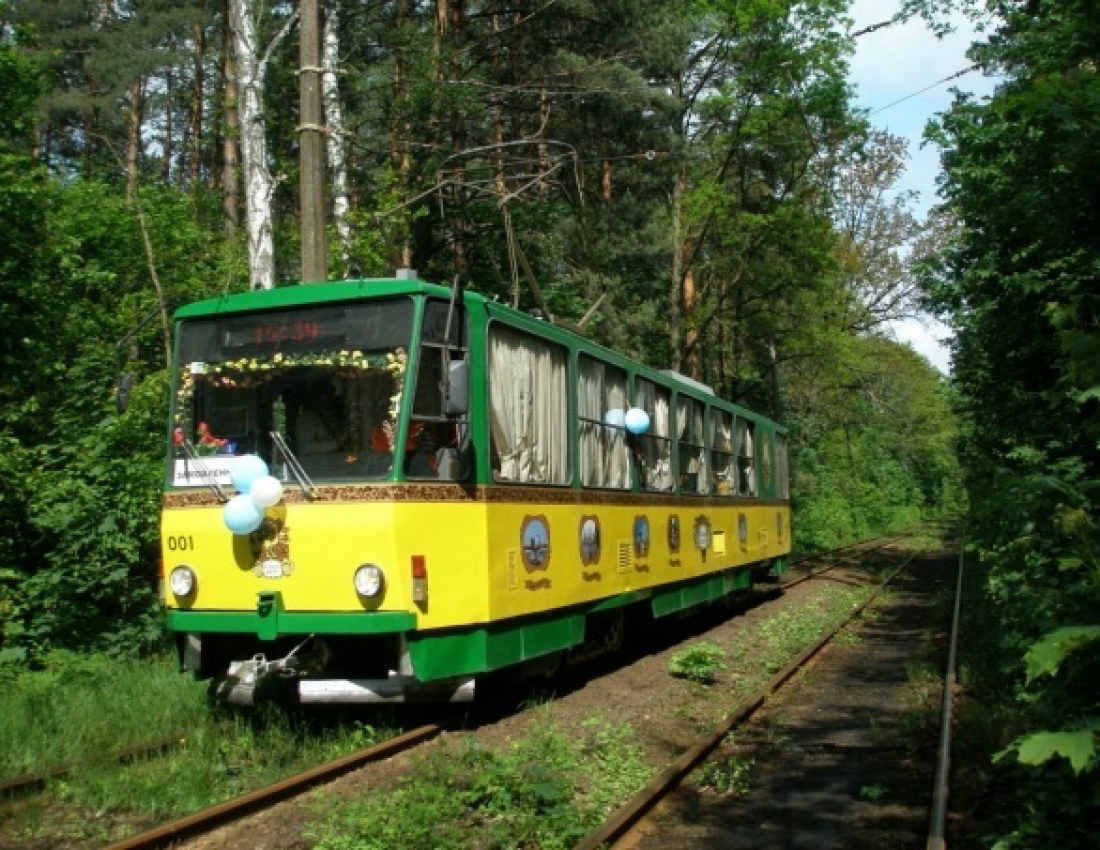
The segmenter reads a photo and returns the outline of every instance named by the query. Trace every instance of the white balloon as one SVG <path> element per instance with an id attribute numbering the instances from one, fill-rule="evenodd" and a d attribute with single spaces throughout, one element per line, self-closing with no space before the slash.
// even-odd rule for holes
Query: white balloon
<path id="1" fill-rule="evenodd" d="M 230 462 L 229 471 L 231 484 L 242 494 L 247 494 L 252 484 L 257 478 L 268 475 L 269 470 L 266 463 L 258 456 L 251 454 L 247 454 L 235 458 Z"/>
<path id="2" fill-rule="evenodd" d="M 254 503 L 261 508 L 271 507 L 279 502 L 283 495 L 283 488 L 281 482 L 273 476 L 265 475 L 255 479 L 251 484 L 249 495 Z"/>
<path id="3" fill-rule="evenodd" d="M 614 408 L 607 411 L 604 417 L 604 424 L 614 427 L 623 427 L 625 423 L 625 412 L 619 408 Z"/>

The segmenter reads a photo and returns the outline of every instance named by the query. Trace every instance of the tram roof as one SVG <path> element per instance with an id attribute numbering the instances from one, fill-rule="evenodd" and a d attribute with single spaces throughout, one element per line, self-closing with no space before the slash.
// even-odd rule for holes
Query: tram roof
<path id="1" fill-rule="evenodd" d="M 321 304 L 346 302 L 369 298 L 424 294 L 448 299 L 452 291 L 450 287 L 405 277 L 357 279 L 294 285 L 230 294 L 185 305 L 175 311 L 176 320 L 210 317 L 245 312 L 298 308 Z M 703 397 L 710 396 L 717 398 L 711 388 L 669 370 L 657 370 L 639 363 L 584 336 L 573 328 L 527 314 L 491 300 L 476 292 L 467 289 L 464 293 L 465 302 L 483 302 L 493 314 L 507 315 L 519 326 L 550 336 L 574 337 L 583 341 L 585 347 L 621 364 L 630 364 L 640 372 L 661 383 L 669 383 L 691 390 Z M 769 417 L 729 402 L 722 402 L 742 414 L 763 421 L 769 421 Z M 773 423 L 781 433 L 787 430 L 777 423 Z"/>

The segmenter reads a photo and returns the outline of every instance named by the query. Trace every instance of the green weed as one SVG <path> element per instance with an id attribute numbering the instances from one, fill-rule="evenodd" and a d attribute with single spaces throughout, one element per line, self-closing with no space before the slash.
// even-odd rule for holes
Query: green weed
<path id="1" fill-rule="evenodd" d="M 624 799 L 641 788 L 650 775 L 630 728 L 596 719 L 585 724 L 583 736 L 571 735 L 549 722 L 536 724 L 532 734 L 501 749 L 488 749 L 469 736 L 450 740 L 416 762 L 412 772 L 395 789 L 344 802 L 322 795 L 317 804 L 318 819 L 306 832 L 320 850 L 366 850 L 396 847 L 437 850 L 470 847 L 537 847 L 547 850 L 571 847 Z"/>
<path id="2" fill-rule="evenodd" d="M 716 681 L 718 671 L 727 667 L 723 662 L 725 651 L 720 647 L 711 643 L 703 642 L 683 649 L 671 657 L 669 664 L 669 670 L 672 675 L 702 684 L 710 684 Z"/>
<path id="3" fill-rule="evenodd" d="M 720 794 L 744 795 L 750 791 L 750 774 L 755 764 L 754 760 L 731 757 L 708 760 L 698 771 L 697 782 L 700 788 L 708 789 Z"/>

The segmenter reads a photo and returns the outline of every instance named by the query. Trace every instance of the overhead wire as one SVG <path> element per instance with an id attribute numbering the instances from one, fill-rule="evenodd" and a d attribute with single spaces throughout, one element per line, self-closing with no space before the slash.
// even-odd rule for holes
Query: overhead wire
<path id="1" fill-rule="evenodd" d="M 981 69 L 981 65 L 974 64 L 965 68 L 890 103 L 869 112 L 868 116 L 873 115 L 886 110 L 909 100 L 921 94 L 967 74 Z"/>

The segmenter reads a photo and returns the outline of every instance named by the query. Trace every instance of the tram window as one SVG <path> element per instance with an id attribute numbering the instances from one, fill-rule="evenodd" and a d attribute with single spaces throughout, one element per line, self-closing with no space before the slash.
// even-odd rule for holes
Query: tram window
<path id="1" fill-rule="evenodd" d="M 738 491 L 741 496 L 756 496 L 758 492 L 757 486 L 755 462 L 754 422 L 738 418 L 737 423 L 738 445 Z"/>
<path id="2" fill-rule="evenodd" d="M 733 450 L 733 418 L 731 413 L 714 408 L 710 409 L 710 437 L 711 457 L 710 466 L 712 477 L 712 492 L 726 496 L 734 495 L 736 488 L 736 467 Z"/>
<path id="3" fill-rule="evenodd" d="M 678 453 L 680 484 L 680 492 L 687 494 L 705 494 L 708 490 L 708 469 L 709 463 L 705 446 L 704 427 L 705 406 L 702 402 L 680 395 L 677 402 Z"/>
<path id="4" fill-rule="evenodd" d="M 567 364 L 566 352 L 562 347 L 495 322 L 489 332 L 489 381 L 491 461 L 495 480 L 521 483 L 564 484 L 569 483 Z"/>
<path id="5" fill-rule="evenodd" d="M 638 458 L 641 465 L 641 486 L 648 491 L 668 492 L 672 490 L 672 451 L 670 423 L 671 395 L 669 389 L 645 379 L 638 378 L 635 384 L 635 406 L 644 410 L 650 417 L 650 428 L 646 433 L 636 438 L 639 446 Z"/>
<path id="6" fill-rule="evenodd" d="M 578 425 L 579 439 L 581 483 L 586 486 L 624 489 L 630 487 L 630 467 L 625 425 L 625 412 L 627 408 L 627 377 L 625 372 L 588 356 L 580 355 L 579 362 L 578 404 L 579 421 Z"/>
<path id="7" fill-rule="evenodd" d="M 220 456 L 218 460 L 204 462 L 227 484 L 229 458 L 245 454 L 260 454 L 274 474 L 288 481 L 293 479 L 291 457 L 312 481 L 379 479 L 391 474 L 414 306 L 410 298 L 367 303 L 316 307 L 186 321 L 181 327 L 177 358 L 178 380 L 173 401 L 173 462 L 169 469 L 173 486 L 198 486 L 203 482 L 192 474 L 195 456 Z"/>

